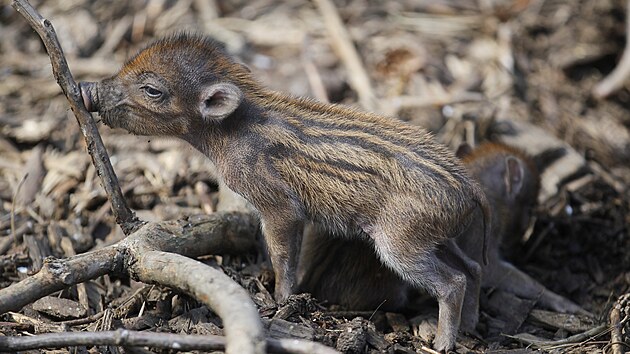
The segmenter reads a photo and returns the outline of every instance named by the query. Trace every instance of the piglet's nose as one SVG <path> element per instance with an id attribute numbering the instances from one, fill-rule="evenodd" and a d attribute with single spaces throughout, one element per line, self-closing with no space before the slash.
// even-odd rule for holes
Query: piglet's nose
<path id="1" fill-rule="evenodd" d="M 79 85 L 83 102 L 86 108 L 90 112 L 94 112 L 98 111 L 98 96 L 96 91 L 97 89 L 97 83 L 93 82 L 80 82 Z"/>

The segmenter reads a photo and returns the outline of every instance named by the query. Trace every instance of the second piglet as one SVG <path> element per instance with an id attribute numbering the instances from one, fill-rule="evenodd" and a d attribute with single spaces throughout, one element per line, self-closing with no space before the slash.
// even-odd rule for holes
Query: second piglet
<path id="1" fill-rule="evenodd" d="M 535 299 L 544 307 L 560 312 L 585 313 L 580 307 L 569 300 L 547 289 L 541 284 L 503 259 L 500 253 L 501 240 L 507 236 L 522 235 L 528 226 L 531 210 L 536 203 L 539 186 L 539 174 L 534 162 L 519 151 L 501 144 L 487 143 L 473 151 L 465 147 L 458 152 L 470 173 L 481 183 L 491 205 L 492 223 L 492 232 L 488 240 L 488 263 L 481 262 L 483 250 L 483 230 L 480 222 L 473 223 L 456 241 L 464 252 L 482 266 L 482 285 L 508 291 L 524 298 Z M 391 311 L 400 310 L 408 304 L 412 291 L 405 281 L 391 271 L 378 260 L 368 240 L 340 240 L 328 238 L 312 225 L 305 233 L 300 264 L 300 285 L 302 291 L 310 292 L 317 298 L 358 310 L 372 310 L 378 308 Z M 472 301 L 464 304 L 462 312 L 462 330 L 472 330 L 476 324 L 478 305 Z M 438 251 L 438 256 L 448 262 L 448 243 Z M 476 299 L 479 294 L 467 294 L 470 299 Z M 455 268 L 458 264 L 449 264 Z"/>
<path id="2" fill-rule="evenodd" d="M 502 258 L 500 250 L 503 239 L 511 240 L 523 234 L 528 227 L 532 209 L 536 203 L 540 187 L 539 163 L 535 162 L 518 150 L 501 144 L 484 144 L 474 150 L 460 148 L 458 154 L 463 160 L 471 174 L 481 183 L 491 205 L 492 213 L 492 233 L 488 240 L 488 264 L 482 267 L 482 283 L 484 287 L 500 289 L 528 299 L 534 299 L 543 307 L 559 312 L 589 314 L 580 307 L 571 301 L 553 292 Z M 463 237 L 457 240 L 461 248 L 474 259 L 481 260 L 482 247 L 478 244 L 479 234 L 483 229 L 478 225 L 473 224 L 468 231 L 468 237 Z"/>

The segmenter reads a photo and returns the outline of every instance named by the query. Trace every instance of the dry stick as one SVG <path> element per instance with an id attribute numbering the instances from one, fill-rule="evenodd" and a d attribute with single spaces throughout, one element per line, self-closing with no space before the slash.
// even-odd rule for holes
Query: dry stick
<path id="1" fill-rule="evenodd" d="M 389 99 L 388 104 L 398 110 L 412 108 L 435 107 L 464 102 L 472 102 L 481 101 L 485 99 L 483 94 L 472 92 L 461 92 L 459 93 L 447 93 L 438 97 L 430 97 L 406 95 L 399 96 Z"/>
<path id="2" fill-rule="evenodd" d="M 599 83 L 594 88 L 592 92 L 595 97 L 601 99 L 606 97 L 623 86 L 630 76 L 630 0 L 628 0 L 626 6 L 626 44 L 621 58 L 619 62 L 612 72 Z"/>
<path id="3" fill-rule="evenodd" d="M 156 256 L 156 250 L 181 253 L 192 257 L 219 251 L 223 253 L 242 253 L 256 246 L 254 238 L 258 228 L 256 217 L 251 213 L 219 212 L 208 216 L 184 220 L 147 224 L 117 244 L 98 250 L 61 260 L 47 261 L 39 273 L 7 288 L 0 289 L 0 313 L 18 309 L 34 300 L 71 285 L 114 271 L 126 270 L 133 277 L 144 282 L 167 284 L 192 295 L 215 311 L 223 320 L 228 346 L 227 353 L 263 353 L 265 344 L 261 322 L 257 311 L 247 292 L 224 274 L 191 259 L 161 252 Z M 168 260 L 167 268 L 162 263 Z"/>
<path id="4" fill-rule="evenodd" d="M 19 309 L 34 300 L 66 287 L 116 270 L 126 271 L 137 280 L 149 283 L 159 283 L 169 285 L 194 296 L 218 313 L 223 321 L 228 346 L 227 353 L 263 353 L 265 344 L 262 325 L 256 309 L 247 292 L 222 273 L 191 259 L 154 250 L 179 252 L 192 257 L 210 253 L 216 250 L 227 252 L 243 253 L 255 247 L 254 236 L 258 229 L 258 221 L 252 213 L 219 212 L 211 215 L 185 220 L 150 223 L 118 243 L 102 249 L 60 260 L 48 261 L 39 273 L 7 288 L 0 290 L 0 313 Z"/>
<path id="5" fill-rule="evenodd" d="M 99 345 L 141 347 L 147 347 L 163 349 L 173 349 L 181 351 L 188 350 L 202 350 L 206 351 L 223 350 L 226 344 L 225 337 L 212 335 L 197 336 L 123 330 L 115 331 L 89 332 L 71 332 L 53 333 L 24 337 L 0 337 L 0 351 L 19 351 L 48 348 L 58 348 L 72 346 L 90 346 Z M 338 353 L 334 350 L 318 343 L 294 339 L 269 339 L 266 346 L 267 351 L 274 353 L 308 353 L 319 354 Z"/>
<path id="6" fill-rule="evenodd" d="M 46 260 L 40 272 L 6 288 L 0 289 L 0 314 L 21 309 L 24 306 L 42 297 L 70 286 L 116 271 L 123 271 L 124 264 L 128 264 L 133 260 L 126 254 L 150 242 L 151 248 L 192 257 L 210 253 L 244 253 L 250 251 L 256 247 L 254 236 L 259 228 L 254 216 L 249 214 L 221 212 L 204 217 L 199 217 L 192 220 L 166 222 L 148 225 L 116 244 L 100 249 L 68 258 L 55 260 Z"/>
<path id="7" fill-rule="evenodd" d="M 0 290 L 0 314 L 12 311 L 17 311 L 26 305 L 42 297 L 63 289 L 69 286 L 89 280 L 113 271 L 118 264 L 122 264 L 122 254 L 114 245 L 88 253 L 66 259 L 55 260 L 46 259 L 41 270 L 36 274 L 6 288 Z"/>
<path id="8" fill-rule="evenodd" d="M 28 21 L 31 26 L 40 36 L 50 57 L 54 77 L 68 100 L 71 108 L 83 133 L 88 151 L 97 170 L 111 205 L 116 221 L 121 227 L 124 233 L 128 235 L 137 229 L 142 224 L 128 207 L 119 186 L 118 180 L 111 165 L 110 160 L 91 114 L 85 109 L 79 87 L 73 78 L 51 22 L 43 17 L 25 0 L 14 0 L 12 6 Z"/>
<path id="9" fill-rule="evenodd" d="M 45 320 L 41 320 L 17 313 L 13 312 L 9 312 L 3 316 L 9 321 L 23 325 L 27 327 L 26 331 L 33 331 L 39 333 L 55 333 L 67 331 L 69 327 L 64 324 L 60 324 L 49 322 L 45 322 Z"/>
<path id="10" fill-rule="evenodd" d="M 152 223 L 118 243 L 104 248 L 64 259 L 46 259 L 40 272 L 6 288 L 0 289 L 0 314 L 10 311 L 17 311 L 26 305 L 42 297 L 76 284 L 116 271 L 123 271 L 124 264 L 128 264 L 133 260 L 125 258 L 126 254 L 149 242 L 152 249 L 176 253 L 190 257 L 213 253 L 224 253 L 241 254 L 254 250 L 257 245 L 255 238 L 258 228 L 258 221 L 254 214 L 235 212 L 218 212 L 211 215 L 192 218 L 188 220 L 165 222 L 158 224 Z"/>
<path id="11" fill-rule="evenodd" d="M 554 341 L 541 340 L 514 335 L 501 334 L 504 336 L 510 338 L 527 345 L 531 345 L 537 348 L 548 350 L 554 349 L 557 347 L 562 347 L 585 343 L 597 337 L 606 333 L 610 330 L 604 323 L 587 331 L 562 339 Z"/>
<path id="12" fill-rule="evenodd" d="M 344 26 L 334 4 L 329 0 L 315 0 L 316 3 L 323 17 L 334 49 L 340 57 L 349 74 L 350 85 L 357 93 L 359 97 L 359 102 L 364 109 L 371 111 L 377 111 L 377 101 L 371 85 L 370 80 L 355 48 L 348 32 Z"/>
<path id="13" fill-rule="evenodd" d="M 233 353 L 265 353 L 265 341 L 262 325 L 259 319 L 257 308 L 251 300 L 247 291 L 222 272 L 198 261 L 177 254 L 155 251 L 143 252 L 138 255 L 138 262 L 133 264 L 130 270 L 136 279 L 146 283 L 159 283 L 185 292 L 214 309 L 221 319 L 225 328 L 226 338 L 230 344 L 226 352 Z"/>
<path id="14" fill-rule="evenodd" d="M 76 319 L 63 321 L 62 324 L 69 327 L 74 326 L 78 326 L 92 323 L 102 318 L 107 310 L 105 310 L 90 316 L 83 318 Z"/>

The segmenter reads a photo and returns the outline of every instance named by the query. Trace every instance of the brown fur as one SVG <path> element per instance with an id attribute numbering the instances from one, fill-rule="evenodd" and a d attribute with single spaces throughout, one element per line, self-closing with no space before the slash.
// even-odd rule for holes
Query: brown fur
<path id="1" fill-rule="evenodd" d="M 182 138 L 208 156 L 216 165 L 226 185 L 249 201 L 260 212 L 265 236 L 276 276 L 276 298 L 283 302 L 295 289 L 295 274 L 302 229 L 305 221 L 313 221 L 331 232 L 349 235 L 363 233 L 370 237 L 381 260 L 407 281 L 430 292 L 440 303 L 439 327 L 435 345 L 440 350 L 454 347 L 466 282 L 465 276 L 436 257 L 436 248 L 462 232 L 471 221 L 474 210 L 480 205 L 487 209 L 485 196 L 448 149 L 438 143 L 423 129 L 392 119 L 338 105 L 324 104 L 267 90 L 256 82 L 250 73 L 227 56 L 215 42 L 198 36 L 178 35 L 154 43 L 128 61 L 117 75 L 98 84 L 82 83 L 83 100 L 101 113 L 104 123 L 143 135 L 164 135 Z"/>
<path id="2" fill-rule="evenodd" d="M 492 214 L 492 231 L 488 246 L 489 263 L 481 267 L 481 281 L 484 287 L 492 287 L 502 289 L 530 299 L 537 299 L 541 305 L 557 311 L 585 313 L 577 305 L 546 289 L 536 281 L 502 259 L 500 252 L 500 246 L 505 236 L 522 235 L 528 225 L 531 209 L 535 203 L 539 188 L 539 175 L 534 161 L 518 150 L 502 144 L 486 143 L 474 150 L 462 149 L 465 166 L 481 184 L 488 197 Z M 317 298 L 358 310 L 373 310 L 379 308 L 386 310 L 402 310 L 413 296 L 412 287 L 382 264 L 374 255 L 373 246 L 363 240 L 339 240 L 330 237 L 320 230 L 310 227 L 305 233 L 300 262 L 300 291 L 310 292 Z M 482 224 L 478 221 L 471 224 L 456 241 L 463 251 L 474 260 L 480 263 L 484 249 L 482 245 L 483 231 Z M 472 331 L 475 327 L 478 311 L 478 294 L 467 294 L 469 298 L 462 311 L 462 328 Z M 448 263 L 450 258 L 449 249 L 452 245 L 446 244 L 438 254 Z M 466 268 L 451 261 L 451 266 L 466 273 Z M 510 160 L 511 171 L 507 168 Z"/>

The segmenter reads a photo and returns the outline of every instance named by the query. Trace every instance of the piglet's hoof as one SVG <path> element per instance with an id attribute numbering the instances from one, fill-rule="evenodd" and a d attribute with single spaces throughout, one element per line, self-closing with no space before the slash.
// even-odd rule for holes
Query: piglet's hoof
<path id="1" fill-rule="evenodd" d="M 291 295 L 282 303 L 278 303 L 279 308 L 273 318 L 286 319 L 296 314 L 300 314 L 311 313 L 317 310 L 318 308 L 315 301 L 309 293 L 305 293 L 301 294 L 297 294 Z"/>

